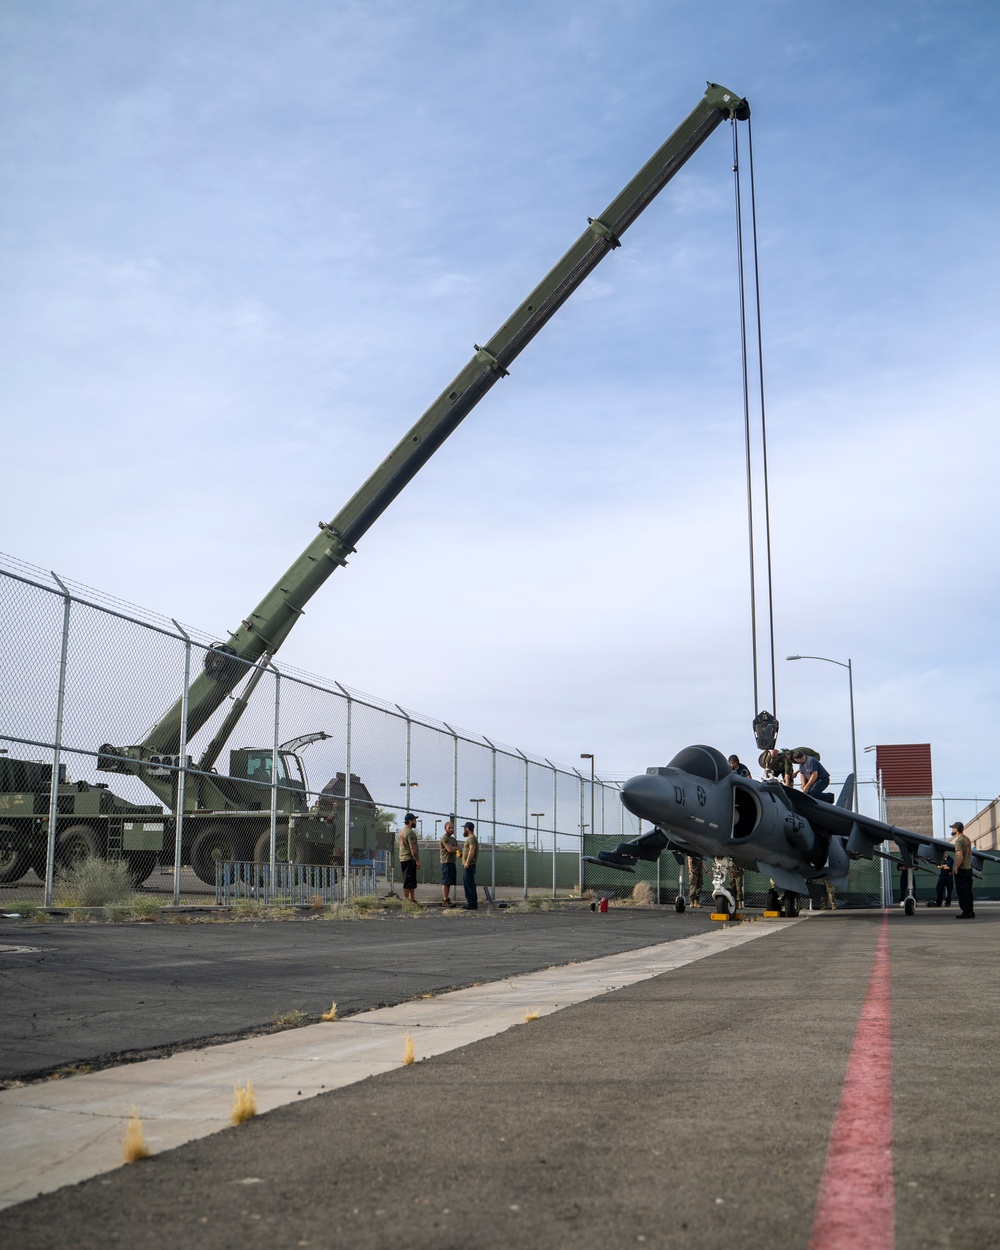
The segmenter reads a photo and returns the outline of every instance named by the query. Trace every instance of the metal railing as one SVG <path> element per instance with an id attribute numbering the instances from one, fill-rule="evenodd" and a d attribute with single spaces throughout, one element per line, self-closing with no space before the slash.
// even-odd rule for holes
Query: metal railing
<path id="1" fill-rule="evenodd" d="M 351 898 L 368 897 L 376 895 L 377 885 L 375 867 L 350 868 L 345 888 L 344 870 L 340 866 L 279 863 L 273 871 L 270 864 L 221 862 L 217 865 L 215 903 L 228 906 L 242 900 L 251 900 L 266 904 L 280 904 L 302 906 L 324 905 L 344 902 Z"/>

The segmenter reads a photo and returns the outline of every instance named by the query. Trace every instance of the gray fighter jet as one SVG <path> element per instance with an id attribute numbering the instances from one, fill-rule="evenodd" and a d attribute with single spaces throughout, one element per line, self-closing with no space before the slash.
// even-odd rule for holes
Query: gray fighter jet
<path id="1" fill-rule="evenodd" d="M 802 896 L 808 896 L 810 882 L 830 881 L 835 888 L 846 889 L 850 859 L 882 856 L 902 864 L 905 889 L 904 909 L 907 916 L 915 913 L 914 875 L 920 861 L 927 867 L 940 865 L 951 844 L 851 811 L 855 777 L 849 776 L 836 803 L 825 802 L 775 781 L 759 782 L 733 773 L 725 755 L 710 746 L 698 745 L 685 748 L 665 767 L 654 767 L 624 783 L 621 800 L 628 811 L 655 826 L 651 832 L 587 859 L 603 866 L 633 873 L 638 861 L 655 862 L 665 849 L 678 856 L 729 857 L 739 867 L 764 873 L 773 883 L 767 902 L 770 909 L 796 916 Z M 713 888 L 717 910 L 731 913 L 735 902 L 717 875 Z M 1000 861 L 999 855 L 973 850 L 974 872 L 981 875 L 982 860 Z M 895 842 L 895 854 L 877 849 L 885 841 Z M 683 912 L 685 900 L 680 893 L 676 908 Z"/>

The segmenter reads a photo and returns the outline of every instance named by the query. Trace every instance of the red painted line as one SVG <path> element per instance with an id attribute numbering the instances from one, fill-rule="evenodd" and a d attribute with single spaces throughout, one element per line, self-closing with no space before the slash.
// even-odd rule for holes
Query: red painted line
<path id="1" fill-rule="evenodd" d="M 892 1093 L 891 998 L 887 913 L 878 934 L 874 964 L 847 1068 L 845 1080 L 831 1133 L 808 1250 L 892 1250 L 895 1245 Z"/>

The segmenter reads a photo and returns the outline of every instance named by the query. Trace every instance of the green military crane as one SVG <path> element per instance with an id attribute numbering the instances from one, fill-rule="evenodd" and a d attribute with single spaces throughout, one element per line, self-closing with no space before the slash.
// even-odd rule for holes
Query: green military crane
<path id="1" fill-rule="evenodd" d="M 232 751 L 228 776 L 211 770 L 248 704 L 254 689 L 313 595 L 336 569 L 345 564 L 364 534 L 483 397 L 504 376 L 517 356 L 608 253 L 619 247 L 624 232 L 721 123 L 750 117 L 746 100 L 712 82 L 698 104 L 599 217 L 590 218 L 581 236 L 488 341 L 477 346 L 470 360 L 335 517 L 319 526 L 319 533 L 225 643 L 218 643 L 205 652 L 202 670 L 139 745 L 122 746 L 107 743 L 100 748 L 97 767 L 104 772 L 135 774 L 174 812 L 185 811 L 183 856 L 205 880 L 215 881 L 214 861 L 268 852 L 273 812 L 264 810 L 263 787 L 271 788 L 272 749 Z M 352 811 L 368 812 L 374 829 L 375 804 L 359 779 L 340 776 L 328 788 L 326 810 L 310 815 L 306 808 L 306 786 L 300 758 L 292 748 L 278 751 L 279 834 L 294 831 L 297 847 L 288 849 L 314 863 L 343 843 L 343 810 L 349 797 Z M 246 683 L 194 768 L 180 753 L 242 681 Z M 140 831 L 135 836 L 148 851 L 157 835 Z"/>

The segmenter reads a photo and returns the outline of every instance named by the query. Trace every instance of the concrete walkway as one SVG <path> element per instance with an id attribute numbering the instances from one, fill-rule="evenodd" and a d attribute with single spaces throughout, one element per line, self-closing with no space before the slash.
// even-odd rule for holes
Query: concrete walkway
<path id="1" fill-rule="evenodd" d="M 735 926 L 650 947 L 552 969 L 364 1013 L 349 1018 L 100 1071 L 0 1092 L 0 1209 L 118 1167 L 122 1160 L 122 1140 L 132 1113 L 141 1117 L 147 1146 L 155 1154 L 228 1127 L 236 1086 L 252 1082 L 260 1113 L 390 1071 L 403 1063 L 406 1037 L 411 1037 L 417 1062 L 459 1048 L 525 1023 L 528 1014 L 540 1017 L 773 933 L 797 921 L 769 921 Z"/>

